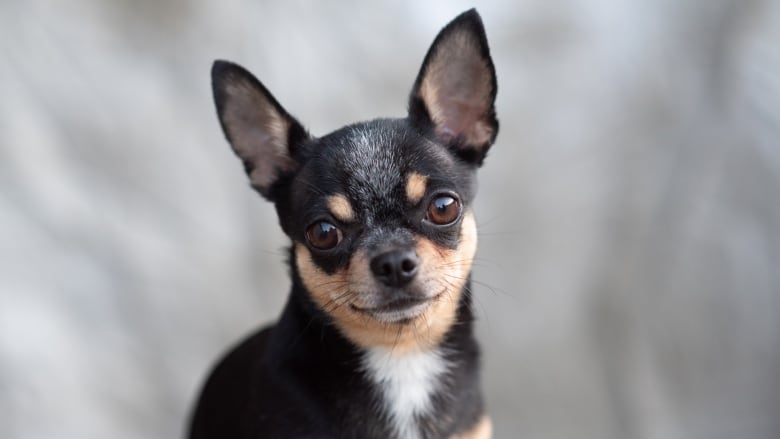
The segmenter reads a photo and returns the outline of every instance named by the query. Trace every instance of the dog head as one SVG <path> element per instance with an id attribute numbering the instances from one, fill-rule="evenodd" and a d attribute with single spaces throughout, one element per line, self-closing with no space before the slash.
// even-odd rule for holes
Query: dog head
<path id="1" fill-rule="evenodd" d="M 276 100 L 258 80 L 242 67 L 225 61 L 215 61 L 212 71 L 214 95 L 221 125 L 235 153 L 242 160 L 253 188 L 275 204 L 282 228 L 293 242 L 293 273 L 315 303 L 351 341 L 361 347 L 392 346 L 404 350 L 436 345 L 456 320 L 458 307 L 463 299 L 477 245 L 476 227 L 471 207 L 475 192 L 475 173 L 496 137 L 498 126 L 494 109 L 496 78 L 480 16 L 472 10 L 459 15 L 439 33 L 428 52 L 410 94 L 408 117 L 400 119 L 378 119 L 346 126 L 322 137 L 313 137 Z"/>

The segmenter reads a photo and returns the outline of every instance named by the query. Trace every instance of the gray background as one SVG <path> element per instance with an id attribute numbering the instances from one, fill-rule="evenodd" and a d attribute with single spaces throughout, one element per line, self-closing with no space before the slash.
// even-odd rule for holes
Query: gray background
<path id="1" fill-rule="evenodd" d="M 499 77 L 498 111 L 502 132 L 483 169 L 477 210 L 481 243 L 475 275 L 488 402 L 498 438 L 779 438 L 780 425 L 780 4 L 768 0 L 530 1 L 480 4 Z M 212 361 L 233 341 L 278 315 L 288 286 L 281 249 L 286 245 L 271 206 L 250 191 L 240 166 L 220 133 L 210 96 L 208 71 L 213 58 L 232 59 L 251 69 L 292 113 L 318 135 L 361 118 L 403 115 L 409 89 L 427 47 L 441 26 L 471 4 L 460 2 L 235 2 L 126 0 L 2 1 L 0 5 L 0 428 L 1 438 L 157 438 L 180 436 L 192 399 Z"/>

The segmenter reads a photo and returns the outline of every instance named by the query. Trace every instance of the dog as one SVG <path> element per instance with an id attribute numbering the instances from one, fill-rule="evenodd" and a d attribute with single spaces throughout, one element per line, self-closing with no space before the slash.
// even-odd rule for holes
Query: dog
<path id="1" fill-rule="evenodd" d="M 216 366 L 204 386 L 191 419 L 190 438 L 490 438 L 492 429 L 480 391 L 479 348 L 474 336 L 470 273 L 478 239 L 472 206 L 476 190 L 476 173 L 499 132 L 494 106 L 497 88 L 495 71 L 481 18 L 474 8 L 456 17 L 439 32 L 425 57 L 409 97 L 407 117 L 354 123 L 321 137 L 311 136 L 249 71 L 228 61 L 214 61 L 211 73 L 216 109 L 224 134 L 243 165 L 252 187 L 275 206 L 282 231 L 291 239 L 288 262 L 293 286 L 278 322 L 254 334 L 231 350 Z"/>

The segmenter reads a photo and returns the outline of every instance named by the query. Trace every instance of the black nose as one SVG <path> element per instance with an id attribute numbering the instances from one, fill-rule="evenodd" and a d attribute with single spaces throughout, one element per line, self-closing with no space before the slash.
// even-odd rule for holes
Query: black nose
<path id="1" fill-rule="evenodd" d="M 396 250 L 381 254 L 373 258 L 370 265 L 373 273 L 378 280 L 388 286 L 393 287 L 400 287 L 409 283 L 415 276 L 417 272 L 419 260 L 415 252 L 410 250 Z"/>

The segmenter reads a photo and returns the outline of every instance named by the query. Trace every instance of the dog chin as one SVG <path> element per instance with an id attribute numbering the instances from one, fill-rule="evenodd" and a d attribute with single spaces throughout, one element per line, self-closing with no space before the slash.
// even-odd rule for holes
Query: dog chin
<path id="1" fill-rule="evenodd" d="M 425 302 L 410 306 L 406 308 L 392 310 L 382 309 L 370 310 L 368 313 L 376 320 L 383 323 L 397 323 L 404 324 L 411 323 L 416 318 L 425 312 L 425 311 L 431 304 L 431 300 Z"/>
<path id="2" fill-rule="evenodd" d="M 356 312 L 370 317 L 382 323 L 390 323 L 403 324 L 410 323 L 416 318 L 423 314 L 430 306 L 444 294 L 444 291 L 434 296 L 425 298 L 408 298 L 395 300 L 379 305 L 374 305 L 366 306 L 354 304 L 350 304 L 351 309 Z"/>

